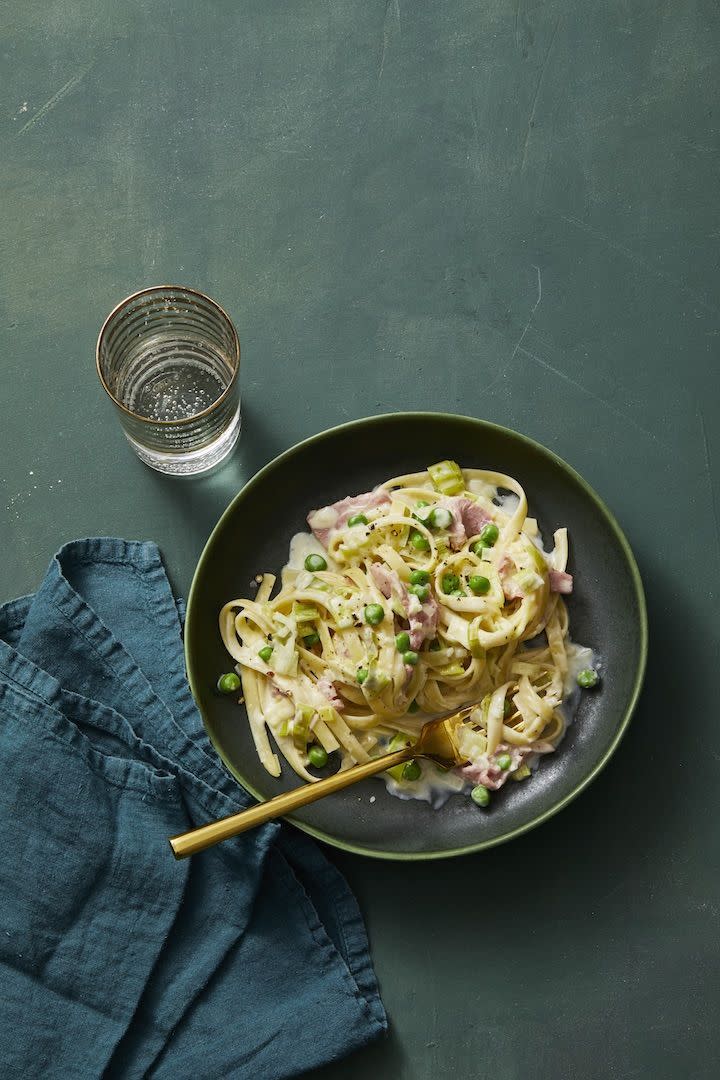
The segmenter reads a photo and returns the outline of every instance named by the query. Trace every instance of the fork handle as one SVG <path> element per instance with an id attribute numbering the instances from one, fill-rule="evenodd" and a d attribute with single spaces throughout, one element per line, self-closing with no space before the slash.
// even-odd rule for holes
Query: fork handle
<path id="1" fill-rule="evenodd" d="M 170 838 L 169 842 L 176 859 L 188 857 L 216 844 L 272 820 L 286 815 L 299 808 L 352 785 L 361 780 L 408 761 L 417 756 L 417 748 L 410 746 L 312 783 L 293 789 L 243 811 Z"/>

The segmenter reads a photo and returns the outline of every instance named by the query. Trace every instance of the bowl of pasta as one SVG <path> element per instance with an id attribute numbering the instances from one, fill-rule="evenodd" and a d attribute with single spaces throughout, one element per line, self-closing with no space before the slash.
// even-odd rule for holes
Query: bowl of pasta
<path id="1" fill-rule="evenodd" d="M 198 563 L 188 602 L 185 636 L 186 662 L 191 687 L 213 745 L 239 783 L 261 800 L 412 743 L 427 720 L 475 702 L 477 706 L 461 747 L 467 762 L 449 771 L 419 758 L 305 808 L 290 820 L 321 840 L 358 853 L 393 859 L 427 859 L 478 851 L 515 837 L 550 817 L 580 793 L 603 768 L 621 740 L 640 692 L 647 653 L 647 618 L 640 576 L 629 545 L 612 515 L 589 485 L 554 453 L 519 433 L 475 418 L 433 413 L 404 413 L 356 420 L 307 439 L 270 462 L 238 493 L 217 524 Z"/>

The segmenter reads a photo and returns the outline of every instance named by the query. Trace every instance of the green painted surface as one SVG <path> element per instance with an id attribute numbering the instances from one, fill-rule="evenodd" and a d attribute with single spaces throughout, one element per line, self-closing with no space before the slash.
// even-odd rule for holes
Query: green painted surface
<path id="1" fill-rule="evenodd" d="M 715 0 L 556 2 L 433 0 L 169 3 L 31 2 L 5 10 L 0 31 L 0 266 L 1 594 L 8 597 L 32 589 L 61 541 L 91 532 L 157 539 L 178 587 L 185 590 L 207 534 L 238 486 L 275 453 L 321 428 L 367 413 L 422 407 L 473 414 L 525 431 L 569 460 L 607 500 L 634 546 L 648 592 L 652 636 L 647 689 L 621 751 L 590 790 L 555 820 L 505 848 L 442 865 L 392 866 L 334 854 L 361 897 L 393 1030 L 390 1037 L 323 1078 L 518 1078 L 715 1076 L 720 1043 L 716 1025 L 720 968 L 720 846 L 716 811 L 720 772 L 716 741 L 717 604 L 720 597 L 720 302 L 718 298 L 718 103 L 720 18 Z M 242 342 L 246 432 L 235 458 L 216 476 L 188 482 L 163 479 L 136 462 L 93 375 L 94 340 L 104 315 L 126 292 L 166 280 L 210 291 L 235 317 Z"/>

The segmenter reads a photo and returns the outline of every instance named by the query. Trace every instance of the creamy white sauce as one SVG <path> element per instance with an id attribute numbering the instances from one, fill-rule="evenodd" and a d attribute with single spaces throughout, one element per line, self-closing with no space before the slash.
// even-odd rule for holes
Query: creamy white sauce
<path id="1" fill-rule="evenodd" d="M 591 648 L 583 646 L 570 642 L 567 647 L 566 653 L 568 661 L 568 670 L 564 685 L 564 694 L 566 699 L 575 690 L 579 690 L 576 679 L 579 672 L 587 668 L 594 668 L 598 666 L 595 654 Z"/>
<path id="2" fill-rule="evenodd" d="M 398 782 L 387 773 L 380 774 L 377 778 L 383 781 L 389 794 L 404 800 L 415 800 L 426 801 L 435 809 L 440 809 L 453 794 L 461 793 L 466 786 L 466 781 L 454 772 L 444 770 L 431 761 L 424 759 L 418 759 L 422 772 L 418 780 Z M 419 713 L 412 718 L 418 723 L 418 731 L 432 716 Z"/>
<path id="3" fill-rule="evenodd" d="M 301 532 L 294 535 L 290 542 L 288 558 L 281 572 L 282 584 L 286 585 L 286 571 L 304 572 L 304 560 L 310 554 L 319 554 L 326 560 L 328 569 L 337 572 L 338 568 L 336 563 L 329 557 L 326 550 L 315 537 L 312 533 Z"/>
<path id="4" fill-rule="evenodd" d="M 331 528 L 335 526 L 339 516 L 338 511 L 332 507 L 330 506 L 318 509 L 311 517 L 310 522 L 313 528 L 322 529 Z"/>
<path id="5" fill-rule="evenodd" d="M 474 494 L 480 495 L 490 499 L 494 498 L 496 494 L 496 490 L 495 486 L 480 478 L 473 478 L 468 482 L 467 489 Z"/>
<path id="6" fill-rule="evenodd" d="M 501 495 L 493 489 L 493 494 L 495 501 L 503 512 L 509 516 L 512 516 L 518 508 L 520 501 L 519 496 L 513 492 L 509 492 Z"/>
<path id="7" fill-rule="evenodd" d="M 563 700 L 560 709 L 568 726 L 574 722 L 583 692 L 577 683 L 577 676 L 580 671 L 589 668 L 600 670 L 602 665 L 600 660 L 591 648 L 569 642 L 566 651 L 568 662 L 568 670 L 565 678 L 563 690 Z"/>
<path id="8" fill-rule="evenodd" d="M 388 793 L 404 800 L 419 800 L 429 802 L 434 809 L 440 809 L 452 794 L 461 793 L 466 785 L 465 780 L 453 772 L 446 772 L 442 770 L 432 762 L 425 760 L 419 760 L 423 772 L 418 780 L 399 783 L 387 774 L 382 774 L 380 778 L 384 780 Z"/>

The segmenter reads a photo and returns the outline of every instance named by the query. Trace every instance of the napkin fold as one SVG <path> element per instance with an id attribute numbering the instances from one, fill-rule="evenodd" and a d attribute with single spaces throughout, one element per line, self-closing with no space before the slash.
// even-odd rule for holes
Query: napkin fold
<path id="1" fill-rule="evenodd" d="M 155 544 L 94 537 L 69 543 L 55 556 L 37 594 L 0 606 L 0 818 L 4 825 L 5 852 L 0 864 L 0 1075 L 11 1077 L 134 1077 L 279 1080 L 339 1058 L 380 1034 L 387 1027 L 359 909 L 343 878 L 311 839 L 285 826 L 267 825 L 180 863 L 171 858 L 167 837 L 249 805 L 249 798 L 223 768 L 205 734 L 185 679 L 181 640 L 183 606 L 174 599 Z"/>

